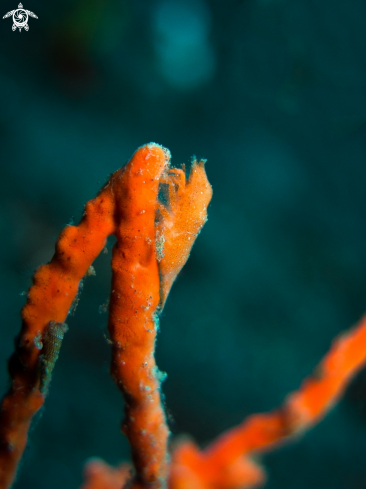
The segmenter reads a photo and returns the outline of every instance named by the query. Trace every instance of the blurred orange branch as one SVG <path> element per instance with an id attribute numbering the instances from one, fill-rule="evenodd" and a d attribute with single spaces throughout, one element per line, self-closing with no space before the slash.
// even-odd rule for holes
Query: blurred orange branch
<path id="1" fill-rule="evenodd" d="M 323 417 L 340 397 L 352 376 L 366 364 L 366 315 L 354 328 L 338 337 L 334 342 L 330 350 L 315 370 L 312 376 L 305 380 L 299 390 L 289 395 L 282 406 L 273 412 L 250 416 L 240 425 L 223 434 L 202 452 L 193 441 L 178 441 L 172 453 L 168 489 L 242 489 L 262 485 L 265 481 L 265 475 L 261 467 L 251 457 L 274 448 L 284 442 L 294 440 L 300 434 L 311 427 Z M 115 470 L 100 460 L 91 460 L 85 467 L 85 482 L 81 489 L 114 489 L 123 486 L 128 479 L 126 464 Z"/>

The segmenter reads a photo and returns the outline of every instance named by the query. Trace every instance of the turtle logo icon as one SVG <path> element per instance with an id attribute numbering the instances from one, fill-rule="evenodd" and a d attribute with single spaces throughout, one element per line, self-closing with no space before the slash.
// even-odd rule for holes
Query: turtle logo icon
<path id="1" fill-rule="evenodd" d="M 20 32 L 23 27 L 27 32 L 29 30 L 28 21 L 28 16 L 38 19 L 38 17 L 32 12 L 28 10 L 23 9 L 23 5 L 19 2 L 18 9 L 8 12 L 5 16 L 4 14 L 3 19 L 7 18 L 11 16 L 13 17 L 13 23 L 12 30 L 14 31 L 18 28 Z"/>

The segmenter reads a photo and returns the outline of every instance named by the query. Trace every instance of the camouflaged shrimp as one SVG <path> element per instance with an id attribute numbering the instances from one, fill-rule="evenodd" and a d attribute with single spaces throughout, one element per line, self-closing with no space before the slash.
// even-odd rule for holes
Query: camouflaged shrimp
<path id="1" fill-rule="evenodd" d="M 64 335 L 68 329 L 68 324 L 54 321 L 50 321 L 45 331 L 41 342 L 39 346 L 42 351 L 40 358 L 39 374 L 40 378 L 40 392 L 45 393 L 49 384 L 56 361 L 58 359 L 59 353 Z"/>

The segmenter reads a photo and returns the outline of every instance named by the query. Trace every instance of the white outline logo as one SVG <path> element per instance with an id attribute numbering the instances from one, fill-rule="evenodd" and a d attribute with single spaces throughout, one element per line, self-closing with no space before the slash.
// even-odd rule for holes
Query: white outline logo
<path id="1" fill-rule="evenodd" d="M 18 9 L 8 12 L 5 16 L 4 14 L 3 19 L 7 18 L 11 16 L 13 17 L 13 23 L 12 30 L 14 31 L 18 28 L 20 32 L 23 27 L 27 32 L 29 30 L 28 21 L 28 16 L 38 19 L 38 17 L 32 12 L 28 10 L 23 9 L 23 5 L 19 2 Z"/>

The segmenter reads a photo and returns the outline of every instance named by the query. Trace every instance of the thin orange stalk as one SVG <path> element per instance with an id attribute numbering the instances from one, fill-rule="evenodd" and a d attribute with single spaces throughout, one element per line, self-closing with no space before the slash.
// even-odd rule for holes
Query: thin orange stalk
<path id="1" fill-rule="evenodd" d="M 261 467 L 252 459 L 253 455 L 257 455 L 275 448 L 282 443 L 292 441 L 300 434 L 321 420 L 340 397 L 350 380 L 366 363 L 366 315 L 355 327 L 339 336 L 334 342 L 330 350 L 315 370 L 313 375 L 306 379 L 298 390 L 290 394 L 280 408 L 272 412 L 252 415 L 241 424 L 223 434 L 202 452 L 192 440 L 178 441 L 174 449 L 173 448 L 168 489 L 241 489 L 264 485 L 265 475 Z M 81 489 L 115 489 L 106 479 L 111 474 L 118 475 L 118 483 L 122 486 L 127 479 L 126 473 L 122 473 L 122 469 L 126 470 L 126 466 L 113 470 L 105 464 L 91 462 L 85 474 L 86 480 Z M 98 473 L 98 479 L 94 475 L 94 468 Z"/>

